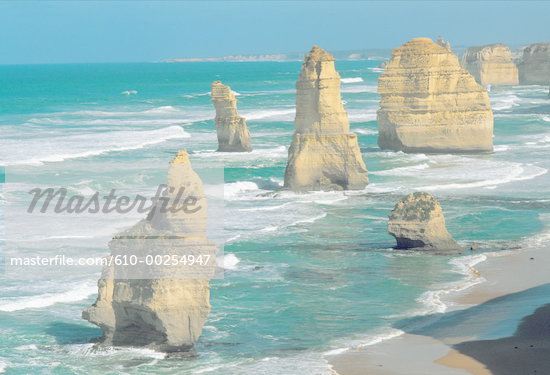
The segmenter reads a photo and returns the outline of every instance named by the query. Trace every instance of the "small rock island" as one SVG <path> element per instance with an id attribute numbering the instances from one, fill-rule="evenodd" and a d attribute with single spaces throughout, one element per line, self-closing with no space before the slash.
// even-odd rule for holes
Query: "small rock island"
<path id="1" fill-rule="evenodd" d="M 407 196 L 398 202 L 393 210 L 389 215 L 388 232 L 396 239 L 397 243 L 396 249 L 411 249 L 443 254 L 452 253 L 460 253 L 465 250 L 453 240 L 446 228 L 445 220 L 442 209 L 438 201 L 430 194 L 423 192 L 416 192 Z"/>
<path id="2" fill-rule="evenodd" d="M 359 148 L 357 136 L 350 131 L 348 118 L 341 99 L 340 90 L 341 79 L 335 68 L 333 55 L 315 45 L 305 58 L 299 78 L 296 85 L 296 106 L 295 131 L 288 154 L 288 162 L 285 173 L 284 187 L 294 191 L 327 190 L 362 190 L 368 183 L 368 173 Z"/>

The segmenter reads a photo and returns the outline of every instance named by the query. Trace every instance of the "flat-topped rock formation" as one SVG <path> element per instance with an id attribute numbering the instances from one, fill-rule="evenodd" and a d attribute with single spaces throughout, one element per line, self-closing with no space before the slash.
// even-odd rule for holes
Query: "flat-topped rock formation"
<path id="1" fill-rule="evenodd" d="M 446 228 L 445 220 L 441 206 L 434 197 L 427 193 L 421 192 L 417 192 L 407 196 L 398 202 L 393 210 L 389 215 L 388 231 L 397 241 L 396 249 L 411 249 L 441 253 L 459 253 L 465 250 L 452 239 Z"/>
<path id="2" fill-rule="evenodd" d="M 237 114 L 237 99 L 229 86 L 224 85 L 219 81 L 213 81 L 211 89 L 211 99 L 215 107 L 216 111 L 215 123 L 216 125 L 218 142 L 219 146 L 217 151 L 228 152 L 248 152 L 252 151 L 252 146 L 250 134 L 246 124 L 246 120 Z"/>
<path id="3" fill-rule="evenodd" d="M 381 148 L 407 152 L 484 152 L 493 150 L 493 115 L 487 91 L 475 81 L 474 77 L 460 66 L 458 58 L 451 52 L 427 38 L 416 38 L 393 50 L 393 56 L 380 76 L 378 83 L 378 92 L 381 96 L 380 107 L 377 113 L 379 132 L 378 144 Z"/>
<path id="4" fill-rule="evenodd" d="M 518 69 L 512 59 L 512 55 L 510 49 L 506 46 L 498 43 L 489 45 L 468 48 L 462 57 L 461 65 L 473 75 L 477 82 L 483 85 L 514 85 L 518 84 Z"/>
<path id="5" fill-rule="evenodd" d="M 101 278 L 98 282 L 98 296 L 96 302 L 81 313 L 83 318 L 100 327 L 104 333 L 100 345 L 115 346 L 143 346 L 167 352 L 185 352 L 190 350 L 201 334 L 202 327 L 210 310 L 210 298 L 209 280 L 214 275 L 216 247 L 205 235 L 207 223 L 207 204 L 201 180 L 192 168 L 185 151 L 180 151 L 170 166 L 168 174 L 168 189 L 164 192 L 165 206 L 160 202 L 151 209 L 147 218 L 140 221 L 131 228 L 116 235 L 109 244 L 112 262 L 104 267 Z M 203 265 L 174 264 L 174 259 L 179 261 L 193 254 L 196 260 L 201 254 Z M 166 259 L 172 262 L 167 266 Z M 120 262 L 126 258 L 126 264 Z"/>
<path id="6" fill-rule="evenodd" d="M 295 131 L 289 151 L 288 163 L 285 173 L 284 187 L 296 191 L 323 190 L 352 190 L 363 189 L 368 183 L 367 169 L 362 159 L 356 135 L 350 131 L 348 118 L 340 97 L 340 77 L 334 66 L 334 56 L 315 45 L 305 58 L 297 84 L 296 103 Z"/>
<path id="7" fill-rule="evenodd" d="M 537 43 L 529 46 L 524 49 L 521 63 L 518 65 L 519 71 L 519 80 L 522 85 L 550 85 L 550 43 Z"/>

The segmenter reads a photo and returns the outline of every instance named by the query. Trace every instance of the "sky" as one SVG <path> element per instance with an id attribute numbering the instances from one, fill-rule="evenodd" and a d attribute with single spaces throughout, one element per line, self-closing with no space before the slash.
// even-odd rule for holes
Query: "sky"
<path id="1" fill-rule="evenodd" d="M 295 52 L 307 52 L 312 45 L 316 44 L 330 51 L 397 47 L 413 37 L 436 37 L 442 34 L 454 46 L 471 46 L 499 42 L 514 46 L 519 46 L 537 42 L 550 42 L 550 2 L 546 1 L 382 1 L 198 1 L 77 1 L 0 1 L 0 64 L 74 63 L 97 62 L 135 62 L 158 61 L 170 58 L 201 57 L 220 57 L 229 55 Z"/>

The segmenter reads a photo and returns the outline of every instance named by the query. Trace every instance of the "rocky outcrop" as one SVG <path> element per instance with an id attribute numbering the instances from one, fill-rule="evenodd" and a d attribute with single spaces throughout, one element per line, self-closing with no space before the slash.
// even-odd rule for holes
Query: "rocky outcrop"
<path id="1" fill-rule="evenodd" d="M 463 250 L 452 238 L 446 229 L 445 220 L 441 206 L 434 197 L 427 193 L 421 192 L 417 192 L 407 196 L 398 202 L 389 216 L 388 232 L 397 239 L 397 249 L 411 249 L 435 252 L 438 253 L 461 253 Z"/>
<path id="2" fill-rule="evenodd" d="M 393 50 L 393 56 L 378 81 L 378 92 L 381 96 L 380 107 L 377 114 L 379 129 L 378 143 L 381 148 L 411 152 L 474 152 L 493 151 L 493 116 L 487 91 L 465 70 L 461 68 L 457 57 L 445 48 L 435 43 L 430 38 L 416 38 Z"/>
<path id="3" fill-rule="evenodd" d="M 485 85 L 514 85 L 518 84 L 518 69 L 513 61 L 510 49 L 506 46 L 502 44 L 492 44 L 484 46 L 471 47 L 463 54 L 461 62 L 462 66 L 472 74 L 478 83 Z"/>
<path id="4" fill-rule="evenodd" d="M 100 344 L 111 346 L 143 346 L 167 352 L 184 352 L 190 350 L 201 334 L 202 327 L 210 310 L 209 295 L 209 281 L 215 273 L 215 256 L 217 248 L 205 235 L 207 224 L 207 204 L 201 180 L 192 168 L 185 151 L 181 151 L 171 163 L 168 174 L 168 184 L 163 196 L 151 210 L 146 219 L 140 221 L 131 228 L 116 235 L 109 244 L 111 252 L 98 284 L 98 297 L 95 303 L 83 312 L 82 317 L 100 327 L 104 333 Z M 186 261 L 192 255 L 199 263 L 192 265 Z"/>
<path id="5" fill-rule="evenodd" d="M 211 98 L 216 110 L 215 124 L 216 124 L 218 142 L 219 146 L 217 151 L 228 152 L 248 152 L 252 151 L 252 146 L 250 134 L 247 127 L 245 118 L 238 115 L 237 110 L 237 101 L 234 94 L 229 86 L 224 85 L 219 81 L 213 81 L 211 89 Z"/>
<path id="6" fill-rule="evenodd" d="M 519 69 L 519 80 L 522 85 L 550 85 L 550 43 L 536 43 L 524 48 L 522 60 L 518 67 Z"/>
<path id="7" fill-rule="evenodd" d="M 368 183 L 367 169 L 362 159 L 356 135 L 349 130 L 349 121 L 340 96 L 340 77 L 335 69 L 333 56 L 315 45 L 305 58 L 299 78 L 297 82 L 295 131 L 289 151 L 288 163 L 285 173 L 284 187 L 296 191 L 321 190 L 352 190 L 363 189 Z"/>
<path id="8" fill-rule="evenodd" d="M 447 51 L 452 52 L 452 50 L 451 45 L 449 41 L 445 41 L 445 39 L 441 36 L 439 36 L 437 41 L 437 45 L 438 44 L 446 49 Z"/>

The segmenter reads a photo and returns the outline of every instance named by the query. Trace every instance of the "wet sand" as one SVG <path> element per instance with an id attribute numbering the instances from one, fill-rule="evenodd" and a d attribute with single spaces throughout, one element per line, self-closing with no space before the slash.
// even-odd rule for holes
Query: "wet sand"
<path id="1" fill-rule="evenodd" d="M 541 307 L 550 302 L 550 296 L 544 301 L 547 285 L 550 281 L 550 249 L 542 248 L 512 252 L 489 254 L 487 260 L 475 266 L 470 272 L 485 281 L 467 289 L 446 295 L 443 300 L 449 307 L 446 313 L 434 317 L 439 323 L 432 324 L 429 316 L 413 318 L 419 321 L 426 320 L 426 327 L 410 330 L 401 336 L 370 346 L 349 350 L 340 354 L 327 357 L 335 372 L 340 375 L 489 375 L 550 374 L 550 350 L 550 328 L 545 331 L 541 327 L 550 327 L 550 311 Z M 508 337 L 486 340 L 479 340 L 476 333 L 503 328 L 510 331 Z M 508 316 L 520 313 L 524 320 L 520 326 Z M 529 330 L 521 328 L 527 318 L 532 322 Z M 536 315 L 531 315 L 536 308 L 542 308 Z M 537 339 L 532 335 L 543 332 Z"/>

